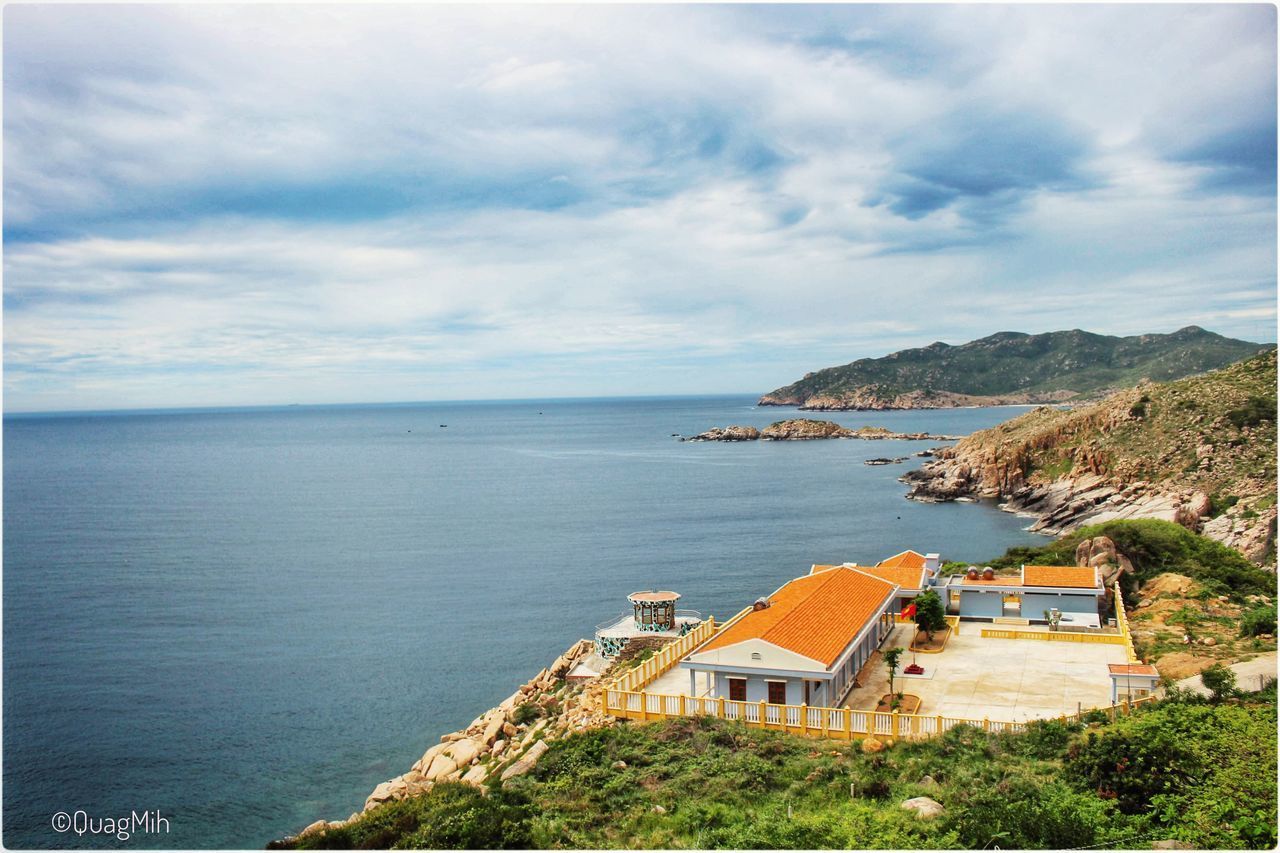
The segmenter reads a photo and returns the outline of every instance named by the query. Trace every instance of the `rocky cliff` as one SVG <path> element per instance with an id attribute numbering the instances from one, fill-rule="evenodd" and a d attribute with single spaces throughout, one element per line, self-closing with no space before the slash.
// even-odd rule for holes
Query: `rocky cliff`
<path id="1" fill-rule="evenodd" d="M 1114 394 L 1100 403 L 1068 411 L 1042 407 L 938 451 L 932 461 L 902 478 L 912 486 L 908 498 L 940 502 L 961 497 L 984 497 L 1004 501 L 1004 508 L 1037 517 L 1033 529 L 1056 534 L 1086 524 L 1121 518 L 1161 518 L 1175 521 L 1236 548 L 1258 564 L 1275 563 L 1276 499 L 1276 353 L 1272 350 L 1212 373 L 1168 383 L 1148 383 Z"/>
<path id="2" fill-rule="evenodd" d="M 901 409 L 1055 403 L 1070 399 L 1096 399 L 1108 390 L 1132 386 L 1141 380 L 1168 381 L 1220 368 L 1264 349 L 1264 345 L 1229 339 L 1191 325 L 1174 333 L 1116 337 L 1075 330 L 1032 335 L 1015 332 L 1002 332 L 955 347 L 939 341 L 922 348 L 903 350 L 881 358 L 868 358 L 810 373 L 798 381 L 760 397 L 759 405 L 797 406 L 806 410 Z"/>

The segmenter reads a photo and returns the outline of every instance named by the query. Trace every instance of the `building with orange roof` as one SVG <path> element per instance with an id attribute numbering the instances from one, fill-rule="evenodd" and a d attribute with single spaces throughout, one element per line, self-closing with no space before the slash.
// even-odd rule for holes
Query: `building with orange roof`
<path id="1" fill-rule="evenodd" d="M 851 562 L 844 563 L 843 567 L 854 568 L 898 585 L 900 589 L 893 608 L 899 612 L 903 611 L 917 595 L 930 587 L 941 565 L 940 555 L 936 553 L 921 554 L 912 550 L 907 550 L 887 558 L 872 566 L 864 566 Z M 814 564 L 809 573 L 816 573 L 838 567 L 834 565 Z"/>
<path id="2" fill-rule="evenodd" d="M 898 585 L 858 567 L 846 566 L 814 567 L 809 575 L 792 580 L 767 597 L 758 600 L 752 609 L 686 656 L 679 665 L 689 672 L 691 695 L 708 695 L 739 701 L 822 706 L 835 705 L 869 656 L 891 632 Z"/>
<path id="3" fill-rule="evenodd" d="M 1066 627 L 1100 627 L 1105 591 L 1099 572 L 1093 567 L 1025 565 L 1017 575 L 1002 575 L 972 567 L 966 574 L 950 577 L 941 589 L 950 608 L 958 613 L 961 619 L 979 621 L 1020 621 L 1028 623 L 1046 623 L 1046 614 L 1056 611 L 1060 616 L 1060 625 Z"/>

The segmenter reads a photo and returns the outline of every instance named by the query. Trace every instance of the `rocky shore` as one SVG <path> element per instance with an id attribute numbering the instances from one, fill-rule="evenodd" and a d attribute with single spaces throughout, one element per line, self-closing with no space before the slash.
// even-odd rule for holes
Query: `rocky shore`
<path id="1" fill-rule="evenodd" d="M 379 784 L 366 799 L 362 811 L 367 811 L 387 801 L 403 799 L 424 793 L 440 782 L 455 781 L 473 785 L 499 785 L 532 769 L 553 741 L 568 734 L 612 725 L 616 719 L 602 711 L 604 676 L 610 669 L 609 663 L 596 656 L 592 640 L 582 639 L 570 646 L 563 654 L 496 706 L 477 717 L 464 729 L 443 735 L 437 743 L 428 748 L 407 772 Z M 360 811 L 341 821 L 317 820 L 284 842 L 342 827 L 360 816 Z M 625 660 L 629 650 L 625 650 L 618 660 Z M 575 672 L 580 663 L 588 666 Z"/>
<path id="2" fill-rule="evenodd" d="M 1036 518 L 1031 530 L 1052 535 L 1111 520 L 1152 518 L 1173 521 L 1234 548 L 1259 565 L 1274 565 L 1276 528 L 1275 409 L 1275 387 L 1275 352 L 1219 371 L 1167 384 L 1147 383 L 1072 412 L 1038 408 L 991 429 L 980 431 L 952 446 L 936 449 L 933 458 L 900 479 L 910 487 L 907 498 L 930 502 L 977 498 L 995 499 L 1006 510 Z"/>
<path id="3" fill-rule="evenodd" d="M 882 427 L 865 426 L 855 429 L 847 428 L 831 421 L 812 419 L 798 418 L 779 421 L 771 424 L 762 431 L 750 426 L 740 426 L 716 427 L 694 436 L 680 438 L 683 442 L 724 441 L 729 442 L 763 440 L 767 441 L 837 439 L 887 440 L 931 440 L 938 441 L 957 440 L 963 437 L 925 433 L 898 433 Z"/>

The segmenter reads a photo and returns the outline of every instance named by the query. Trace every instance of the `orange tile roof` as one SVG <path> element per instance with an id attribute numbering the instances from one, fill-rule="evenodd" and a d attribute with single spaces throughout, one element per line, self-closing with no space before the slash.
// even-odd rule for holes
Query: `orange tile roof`
<path id="1" fill-rule="evenodd" d="M 830 666 L 869 620 L 874 617 L 894 590 L 894 584 L 849 567 L 837 567 L 832 570 L 810 575 L 790 581 L 769 597 L 770 607 L 749 612 L 693 653 L 722 648 L 752 639 L 759 639 Z"/>
<path id="2" fill-rule="evenodd" d="M 1147 664 L 1108 664 L 1109 672 L 1113 674 L 1124 675 L 1159 676 L 1158 670 L 1153 665 Z"/>
<path id="3" fill-rule="evenodd" d="M 858 567 L 860 571 L 871 574 L 898 585 L 904 590 L 921 590 L 925 585 L 923 564 L 919 567 L 878 565 L 874 567 Z"/>
<path id="4" fill-rule="evenodd" d="M 925 556 L 911 550 L 907 550 L 880 561 L 877 565 L 878 568 L 910 568 L 918 570 L 922 570 L 926 564 Z"/>
<path id="5" fill-rule="evenodd" d="M 1024 565 L 1023 570 L 1023 583 L 1027 586 L 1063 587 L 1080 588 L 1095 588 L 1097 584 L 1096 568 L 1090 567 L 1062 566 L 1044 566 Z"/>
<path id="6" fill-rule="evenodd" d="M 817 574 L 831 569 L 836 567 L 835 565 L 823 564 L 813 564 L 811 567 L 810 574 Z"/>

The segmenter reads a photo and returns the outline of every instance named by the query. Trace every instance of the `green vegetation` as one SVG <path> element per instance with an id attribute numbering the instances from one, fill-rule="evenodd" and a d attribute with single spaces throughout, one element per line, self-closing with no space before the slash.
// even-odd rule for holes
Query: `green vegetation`
<path id="1" fill-rule="evenodd" d="M 955 347 L 939 342 L 921 348 L 904 350 L 882 358 L 869 358 L 811 373 L 797 382 L 767 394 L 765 400 L 803 402 L 815 396 L 833 397 L 870 392 L 883 398 L 916 391 L 931 393 L 938 391 L 981 396 L 1066 392 L 1066 396 L 1135 385 L 1142 380 L 1166 381 L 1214 370 L 1260 352 L 1266 346 L 1223 337 L 1193 326 L 1168 334 L 1116 337 L 1075 330 L 1033 335 L 1006 331 Z M 1275 403 L 1270 401 L 1273 420 Z"/>
<path id="2" fill-rule="evenodd" d="M 1276 845 L 1276 718 L 1274 686 L 1268 692 L 1212 704 L 1190 696 L 1145 706 L 1113 723 L 1106 714 L 1092 715 L 1092 727 L 1049 721 L 1034 722 L 1024 735 L 994 735 L 963 725 L 936 739 L 899 743 L 877 754 L 864 754 L 857 743 L 791 736 L 709 718 L 687 718 L 652 724 L 624 724 L 571 736 L 554 743 L 533 772 L 483 794 L 456 784 L 441 785 L 413 800 L 379 806 L 345 828 L 300 840 L 300 847 L 333 848 L 415 847 L 660 848 L 936 848 L 951 849 L 1111 847 L 1147 849 L 1153 840 L 1174 839 L 1201 848 L 1265 848 Z M 902 800 L 927 795 L 944 805 L 943 815 L 926 821 L 899 807 Z"/>
<path id="3" fill-rule="evenodd" d="M 1257 607 L 1245 613 L 1240 621 L 1240 637 L 1252 637 L 1267 634 L 1275 635 L 1277 628 L 1277 608 L 1274 604 Z"/>
<path id="4" fill-rule="evenodd" d="M 1216 663 L 1201 672 L 1200 677 L 1202 685 L 1210 691 L 1212 700 L 1216 702 L 1220 702 L 1237 694 L 1236 683 L 1236 677 L 1233 671 L 1219 663 Z"/>
<path id="5" fill-rule="evenodd" d="M 1148 519 L 1114 521 L 1082 528 L 1042 546 L 1020 546 L 1008 549 L 1004 555 L 986 563 L 998 569 L 1015 568 L 1024 564 L 1075 565 L 1075 549 L 1082 540 L 1106 535 L 1114 541 L 1117 549 L 1132 561 L 1136 577 L 1125 581 L 1134 587 L 1164 572 L 1173 572 L 1196 579 L 1211 595 L 1227 594 L 1237 601 L 1250 594 L 1276 595 L 1276 576 L 1253 565 L 1238 552 L 1206 537 L 1198 535 L 1175 523 Z"/>
<path id="6" fill-rule="evenodd" d="M 947 627 L 944 608 L 941 598 L 935 590 L 928 589 L 915 598 L 916 609 L 915 621 L 919 629 L 925 632 L 930 643 L 934 638 L 934 633 Z"/>
<path id="7" fill-rule="evenodd" d="M 1250 396 L 1243 405 L 1227 412 L 1227 418 L 1238 430 L 1259 425 L 1267 422 L 1275 423 L 1277 415 L 1277 402 L 1276 397 Z"/>
<path id="8" fill-rule="evenodd" d="M 895 647 L 886 651 L 883 656 L 884 663 L 888 674 L 891 699 L 890 706 L 896 708 L 898 703 L 898 695 L 894 689 L 895 676 L 898 670 L 901 658 L 905 650 L 900 647 Z"/>

